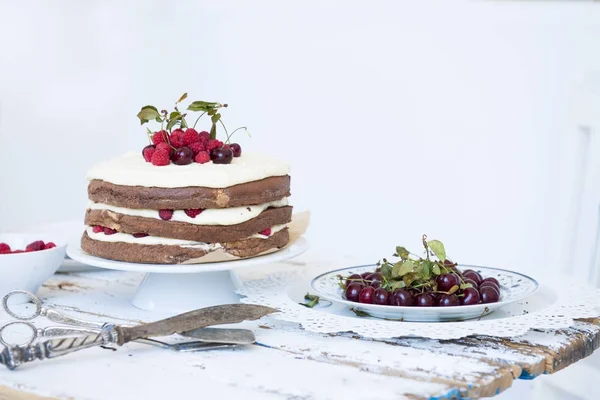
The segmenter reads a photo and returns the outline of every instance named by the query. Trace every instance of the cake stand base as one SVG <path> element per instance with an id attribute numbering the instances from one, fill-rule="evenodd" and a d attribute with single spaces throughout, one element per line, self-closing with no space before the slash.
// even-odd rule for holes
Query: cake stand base
<path id="1" fill-rule="evenodd" d="M 294 242 L 279 251 L 264 255 L 246 259 L 200 264 L 182 264 L 176 265 L 131 263 L 105 259 L 93 256 L 83 251 L 78 241 L 68 246 L 67 253 L 73 260 L 92 266 L 122 271 L 141 272 L 146 274 L 132 302 L 135 307 L 144 310 L 165 313 L 180 313 L 216 305 L 238 303 L 240 298 L 235 292 L 241 286 L 238 278 L 234 270 L 280 262 L 296 257 L 306 251 L 308 247 L 307 241 L 302 237 L 297 237 Z"/>
<path id="2" fill-rule="evenodd" d="M 150 273 L 146 274 L 132 302 L 135 307 L 143 310 L 174 313 L 180 313 L 216 305 L 238 303 L 240 296 L 234 292 L 241 286 L 235 271 L 224 271 L 216 271 L 186 274 Z"/>

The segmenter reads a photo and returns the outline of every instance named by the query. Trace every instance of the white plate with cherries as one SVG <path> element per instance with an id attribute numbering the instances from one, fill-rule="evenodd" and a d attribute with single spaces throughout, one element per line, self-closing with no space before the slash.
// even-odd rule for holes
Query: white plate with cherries
<path id="1" fill-rule="evenodd" d="M 540 287 L 535 279 L 517 272 L 489 267 L 462 265 L 452 262 L 447 258 L 444 246 L 440 241 L 434 240 L 429 241 L 423 235 L 424 256 L 417 256 L 399 245 L 394 254 L 395 260 L 384 259 L 376 264 L 350 267 L 327 272 L 315 277 L 310 284 L 316 295 L 329 301 L 347 306 L 358 315 L 405 321 L 428 322 L 467 320 L 484 316 L 506 305 L 523 299 L 535 293 Z"/>

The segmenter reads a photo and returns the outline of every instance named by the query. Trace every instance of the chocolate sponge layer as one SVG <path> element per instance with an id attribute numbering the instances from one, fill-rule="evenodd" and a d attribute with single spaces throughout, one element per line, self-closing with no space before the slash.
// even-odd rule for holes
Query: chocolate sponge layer
<path id="1" fill-rule="evenodd" d="M 223 188 L 190 187 L 172 188 L 166 188 L 117 185 L 100 180 L 91 180 L 88 186 L 89 199 L 95 202 L 113 205 L 126 208 L 141 209 L 172 209 L 177 210 L 203 208 L 222 208 L 261 204 L 281 199 L 290 195 L 290 175 L 270 177 L 260 180 Z"/>
<path id="2" fill-rule="evenodd" d="M 85 225 L 98 225 L 111 228 L 123 233 L 143 233 L 153 236 L 186 240 L 209 243 L 220 243 L 233 241 L 246 238 L 273 226 L 289 223 L 292 217 L 292 206 L 274 208 L 268 208 L 256 217 L 240 224 L 230 225 L 197 225 L 189 223 L 125 215 L 107 210 L 86 210 Z"/>
<path id="3" fill-rule="evenodd" d="M 81 243 L 82 249 L 92 255 L 107 259 L 137 263 L 177 264 L 208 255 L 208 251 L 169 245 L 143 245 L 120 242 L 105 242 L 91 239 L 85 231 L 82 238 Z M 253 257 L 268 250 L 284 247 L 289 242 L 289 232 L 286 228 L 265 239 L 255 238 L 249 238 L 230 242 L 222 243 L 223 250 L 232 255 L 243 258 Z"/>

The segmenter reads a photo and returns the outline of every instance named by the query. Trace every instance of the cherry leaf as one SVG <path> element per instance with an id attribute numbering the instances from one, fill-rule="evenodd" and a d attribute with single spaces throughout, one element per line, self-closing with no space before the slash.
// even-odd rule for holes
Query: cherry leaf
<path id="1" fill-rule="evenodd" d="M 459 285 L 456 285 L 452 286 L 448 292 L 448 294 L 452 294 L 456 292 L 460 289 Z"/>
<path id="2" fill-rule="evenodd" d="M 151 120 L 156 120 L 161 123 L 160 115 L 157 109 L 153 106 L 148 105 L 143 107 L 142 107 L 140 111 L 137 115 L 137 116 L 140 120 L 142 125 L 150 121 Z"/>
<path id="3" fill-rule="evenodd" d="M 196 101 L 194 101 L 189 105 L 187 109 L 191 111 L 200 111 L 207 112 L 211 111 L 216 107 L 217 107 L 218 103 L 214 102 Z"/>
<path id="4" fill-rule="evenodd" d="M 408 259 L 409 255 L 409 251 L 404 247 L 400 246 L 397 246 L 396 249 L 396 253 L 400 258 L 404 259 Z"/>
<path id="5" fill-rule="evenodd" d="M 437 240 L 432 240 L 427 242 L 428 245 L 431 250 L 441 262 L 444 262 L 446 258 L 446 254 L 445 249 L 443 243 Z"/>

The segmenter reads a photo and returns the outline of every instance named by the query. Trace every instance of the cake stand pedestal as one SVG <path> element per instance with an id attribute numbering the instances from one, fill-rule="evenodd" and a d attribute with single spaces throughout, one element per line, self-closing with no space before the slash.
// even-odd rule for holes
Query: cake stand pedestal
<path id="1" fill-rule="evenodd" d="M 222 304 L 239 303 L 239 296 L 235 292 L 241 285 L 236 273 L 231 270 L 224 270 L 211 272 L 183 274 L 155 273 L 147 273 L 142 281 L 132 302 L 135 307 L 145 310 L 153 310 L 183 312 L 199 308 Z"/>
<path id="2" fill-rule="evenodd" d="M 78 243 L 74 243 L 67 248 L 67 253 L 70 258 L 84 264 L 102 268 L 124 271 L 141 272 L 146 273 L 131 303 L 136 307 L 144 310 L 171 313 L 180 313 L 200 308 L 223 304 L 239 303 L 239 296 L 235 291 L 242 286 L 234 270 L 283 261 L 297 256 L 305 252 L 308 247 L 306 240 L 300 236 L 296 241 L 280 251 L 252 258 L 214 263 L 169 265 L 159 264 L 142 264 L 114 261 L 92 256 L 82 250 Z"/>

